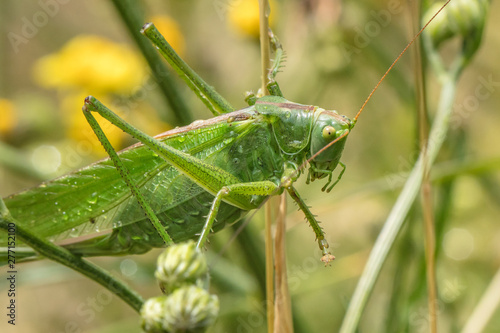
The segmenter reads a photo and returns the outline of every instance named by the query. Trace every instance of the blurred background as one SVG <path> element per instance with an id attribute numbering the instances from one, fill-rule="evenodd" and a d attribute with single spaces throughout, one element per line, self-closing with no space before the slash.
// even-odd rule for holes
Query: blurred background
<path id="1" fill-rule="evenodd" d="M 152 135 L 183 124 L 172 112 L 151 76 L 151 72 L 111 1 L 40 0 L 0 2 L 0 196 L 5 197 L 106 157 L 81 113 L 83 98 L 91 93 L 133 125 Z M 337 259 L 326 269 L 322 264 L 313 233 L 293 204 L 289 205 L 287 245 L 290 290 L 292 297 L 296 332 L 336 332 L 375 240 L 418 154 L 418 130 L 414 92 L 414 66 L 410 49 L 370 101 L 348 141 L 342 160 L 348 167 L 342 180 L 328 196 L 321 192 L 322 180 L 306 186 L 302 179 L 296 187 L 321 222 Z M 464 325 L 500 267 L 500 173 L 500 114 L 496 111 L 500 102 L 498 52 L 500 48 L 499 3 L 492 2 L 481 48 L 460 79 L 449 136 L 432 172 L 437 224 L 437 269 L 439 325 L 443 332 L 459 332 Z M 412 36 L 410 7 L 405 1 L 373 1 L 298 0 L 271 2 L 273 31 L 278 35 L 288 58 L 277 79 L 286 98 L 297 103 L 317 105 L 353 117 L 373 87 Z M 245 107 L 244 93 L 260 87 L 260 57 L 256 0 L 167 1 L 139 0 L 145 22 L 152 20 L 182 57 L 237 109 Z M 18 332 L 139 332 L 139 317 L 122 302 L 94 283 L 59 265 L 43 261 L 18 266 Z M 360 332 L 428 332 L 424 261 L 423 222 L 418 202 L 412 211 L 386 263 L 360 323 Z M 221 312 L 213 332 L 266 332 L 262 285 L 263 213 L 258 211 L 246 227 L 245 238 L 257 247 L 250 252 L 242 239 L 227 243 L 235 234 L 235 228 L 228 228 L 212 237 L 209 253 L 213 292 L 220 296 Z M 91 259 L 128 282 L 146 298 L 160 294 L 153 274 L 160 249 L 141 256 Z M 172 71 L 178 93 L 192 112 L 192 119 L 208 119 L 212 115 Z M 427 78 L 429 113 L 432 118 L 439 96 L 439 84 L 429 70 Z M 104 129 L 117 149 L 135 142 L 109 125 Z M 488 308 L 496 312 L 484 332 L 499 332 L 500 317 L 494 301 Z M 0 300 L 7 300 L 6 284 L 0 284 Z M 452 42 L 442 51 L 452 55 L 457 44 Z M 4 318 L 0 325 L 2 332 L 7 325 Z"/>

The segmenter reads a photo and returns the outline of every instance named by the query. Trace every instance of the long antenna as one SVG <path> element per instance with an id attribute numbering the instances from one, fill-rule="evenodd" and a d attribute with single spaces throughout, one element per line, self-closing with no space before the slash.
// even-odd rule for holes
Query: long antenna
<path id="1" fill-rule="evenodd" d="M 452 0 L 447 0 L 446 2 L 432 17 L 420 30 L 406 46 L 396 59 L 394 61 L 381 78 L 366 99 L 363 104 L 354 118 L 354 123 L 356 123 L 357 119 L 364 109 L 366 105 L 380 85 L 385 78 L 402 56 L 421 34 L 426 28 L 433 20 L 448 4 Z"/>

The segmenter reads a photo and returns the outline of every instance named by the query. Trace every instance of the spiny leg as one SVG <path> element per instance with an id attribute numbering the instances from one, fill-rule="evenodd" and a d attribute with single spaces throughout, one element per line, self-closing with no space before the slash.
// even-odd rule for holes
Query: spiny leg
<path id="1" fill-rule="evenodd" d="M 329 245 L 326 239 L 323 231 L 318 222 L 296 190 L 291 186 L 285 188 L 290 195 L 298 205 L 300 209 L 304 214 L 316 235 L 319 247 L 321 249 L 323 256 L 321 259 L 326 265 L 331 261 L 336 258 L 328 251 Z"/>
<path id="2" fill-rule="evenodd" d="M 147 216 L 155 228 L 166 244 L 167 246 L 175 243 L 172 240 L 150 206 L 144 198 L 134 183 L 133 183 L 128 170 L 119 157 L 99 125 L 97 121 L 90 111 L 96 111 L 87 108 L 86 104 L 82 109 L 87 120 L 99 140 L 108 154 L 116 168 L 119 172 L 122 178 L 130 189 L 133 195 L 137 200 Z"/>
<path id="3" fill-rule="evenodd" d="M 234 109 L 220 94 L 216 92 L 214 88 L 206 83 L 195 71 L 184 62 L 159 32 L 153 23 L 148 23 L 142 28 L 141 33 L 147 37 L 158 49 L 161 54 L 191 89 L 215 116 L 220 114 L 234 111 Z"/>
<path id="4" fill-rule="evenodd" d="M 217 215 L 222 200 L 227 197 L 240 195 L 249 196 L 255 195 L 266 196 L 276 194 L 278 187 L 276 184 L 270 181 L 261 181 L 255 182 L 234 184 L 225 186 L 217 193 L 213 202 L 205 224 L 200 235 L 196 246 L 199 248 L 203 247 L 207 239 Z"/>

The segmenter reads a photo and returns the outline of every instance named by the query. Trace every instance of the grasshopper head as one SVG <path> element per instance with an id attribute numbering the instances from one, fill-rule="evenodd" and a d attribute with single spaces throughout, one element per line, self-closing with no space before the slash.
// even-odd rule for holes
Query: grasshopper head
<path id="1" fill-rule="evenodd" d="M 340 115 L 335 111 L 323 110 L 317 110 L 321 112 L 315 119 L 311 135 L 310 146 L 310 153 L 313 158 L 310 162 L 310 167 L 309 174 L 311 180 L 320 179 L 331 174 L 338 164 L 347 138 L 347 134 L 354 125 L 352 121 L 348 118 Z M 319 151 L 328 146 L 327 148 L 315 156 Z M 339 139 L 342 135 L 346 135 L 340 139 Z M 336 139 L 337 141 L 332 144 Z"/>

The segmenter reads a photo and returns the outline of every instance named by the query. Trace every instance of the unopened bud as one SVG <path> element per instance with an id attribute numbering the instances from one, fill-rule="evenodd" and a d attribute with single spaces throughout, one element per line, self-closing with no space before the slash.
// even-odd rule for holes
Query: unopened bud
<path id="1" fill-rule="evenodd" d="M 186 286 L 175 290 L 172 294 L 168 296 L 164 304 L 165 313 L 164 320 L 164 327 L 171 332 L 203 332 L 216 321 L 219 310 L 219 301 L 217 295 L 210 295 L 205 289 L 195 286 Z"/>
<path id="2" fill-rule="evenodd" d="M 141 309 L 140 313 L 142 320 L 141 326 L 145 332 L 150 333 L 161 333 L 166 332 L 164 325 L 164 317 L 165 311 L 164 306 L 167 296 L 162 296 L 158 297 L 151 298 L 145 301 Z"/>
<path id="3" fill-rule="evenodd" d="M 428 26 L 424 32 L 430 36 L 435 46 L 437 46 L 444 41 L 455 36 L 460 36 L 465 39 L 474 38 L 481 38 L 489 6 L 488 0 L 453 0 L 440 12 Z M 426 22 L 443 6 L 444 2 L 437 2 L 430 6 L 423 17 L 423 22 Z"/>
<path id="4" fill-rule="evenodd" d="M 207 274 L 207 264 L 206 259 L 202 252 L 196 248 L 194 241 L 189 241 L 187 242 L 173 245 L 165 249 L 165 251 L 158 257 L 157 268 L 155 275 L 160 284 L 160 286 L 164 292 L 168 293 L 181 286 L 187 284 L 195 284 L 197 280 L 203 277 Z"/>

